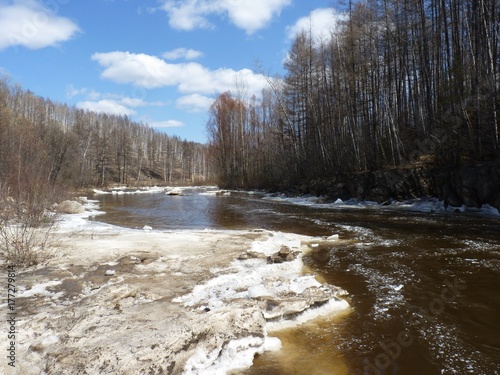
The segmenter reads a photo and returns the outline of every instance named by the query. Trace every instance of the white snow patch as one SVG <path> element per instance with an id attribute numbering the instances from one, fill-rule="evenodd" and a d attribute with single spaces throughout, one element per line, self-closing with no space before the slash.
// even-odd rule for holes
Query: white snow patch
<path id="1" fill-rule="evenodd" d="M 266 255 L 271 255 L 279 251 L 282 246 L 286 246 L 292 249 L 299 249 L 301 245 L 301 236 L 289 233 L 273 232 L 273 236 L 267 240 L 263 241 L 254 241 L 251 248 L 251 251 L 262 253 Z"/>
<path id="2" fill-rule="evenodd" d="M 139 189 L 130 189 L 125 186 L 120 187 L 116 187 L 112 189 L 108 190 L 104 190 L 96 189 L 93 190 L 94 194 L 99 195 L 110 195 L 141 194 L 158 193 L 164 191 L 164 187 L 159 187 L 155 186 L 151 187 L 146 187 Z"/>
<path id="3" fill-rule="evenodd" d="M 278 338 L 268 337 L 263 338 L 259 337 L 252 336 L 230 341 L 221 351 L 215 350 L 210 352 L 200 349 L 192 356 L 187 361 L 183 375 L 223 375 L 232 370 L 243 369 L 250 367 L 252 365 L 255 354 L 259 354 L 266 351 L 277 350 L 281 349 L 281 342 Z"/>
<path id="4" fill-rule="evenodd" d="M 316 308 L 311 308 L 306 310 L 292 319 L 283 319 L 278 321 L 268 322 L 266 325 L 268 332 L 272 332 L 294 327 L 300 324 L 302 324 L 322 316 L 326 316 L 343 311 L 349 308 L 350 306 L 348 302 L 344 300 L 340 299 L 331 299 L 326 303 Z"/>
<path id="5" fill-rule="evenodd" d="M 24 291 L 16 296 L 22 298 L 31 297 L 36 295 L 41 296 L 39 295 L 48 296 L 54 298 L 59 298 L 64 294 L 63 292 L 55 293 L 48 291 L 47 288 L 62 284 L 60 280 L 55 280 L 40 284 L 35 285 L 30 289 Z"/>

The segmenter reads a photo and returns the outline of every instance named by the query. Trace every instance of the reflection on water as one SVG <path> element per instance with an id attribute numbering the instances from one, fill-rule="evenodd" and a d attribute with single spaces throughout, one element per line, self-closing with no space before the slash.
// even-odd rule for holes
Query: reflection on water
<path id="1" fill-rule="evenodd" d="M 307 217 L 302 216 L 303 208 L 290 205 L 273 204 L 262 200 L 260 195 L 249 195 L 245 193 L 226 195 L 207 194 L 205 190 L 197 189 L 184 190 L 184 196 L 171 196 L 160 193 L 140 194 L 126 194 L 100 195 L 96 196 L 106 214 L 98 216 L 95 220 L 132 228 L 141 228 L 146 224 L 155 229 L 171 230 L 186 229 L 249 229 L 260 228 L 285 231 L 289 228 L 289 221 L 294 220 L 293 230 L 297 233 L 315 233 L 319 235 L 328 234 L 328 229 L 319 227 Z M 275 206 L 280 207 L 280 211 L 274 210 Z"/>
<path id="2" fill-rule="evenodd" d="M 124 226 L 139 228 L 149 225 L 156 229 L 238 229 L 261 228 L 312 235 L 339 234 L 344 241 L 331 248 L 304 258 L 305 263 L 329 282 L 348 290 L 352 312 L 339 318 L 329 318 L 277 334 L 284 342 L 284 351 L 277 353 L 267 353 L 256 358 L 253 368 L 241 373 L 246 375 L 269 374 L 293 375 L 300 374 L 499 374 L 500 354 L 500 288 L 500 240 L 499 219 L 457 214 L 429 214 L 367 209 L 321 209 L 264 201 L 260 196 L 243 194 L 227 196 L 201 195 L 192 190 L 188 195 L 179 197 L 160 194 L 112 196 L 98 196 L 106 215 L 96 219 Z"/>
<path id="3" fill-rule="evenodd" d="M 249 375 L 253 374 L 266 375 L 330 375 L 334 374 L 341 375 L 349 374 L 347 364 L 339 350 L 339 334 L 337 330 L 331 328 L 336 326 L 351 312 L 347 310 L 336 316 L 319 319 L 309 323 L 303 324 L 295 328 L 271 333 L 282 341 L 282 350 L 277 352 L 270 352 L 256 357 L 252 368 L 245 371 L 239 371 L 234 374 Z"/>

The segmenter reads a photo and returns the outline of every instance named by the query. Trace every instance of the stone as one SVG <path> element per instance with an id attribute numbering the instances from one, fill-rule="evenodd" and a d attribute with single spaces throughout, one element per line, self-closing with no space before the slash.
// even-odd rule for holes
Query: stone
<path id="1" fill-rule="evenodd" d="M 290 248 L 286 246 L 282 246 L 280 250 L 276 253 L 271 255 L 267 258 L 268 263 L 281 263 L 295 260 L 300 252 L 293 252 Z"/>
<path id="2" fill-rule="evenodd" d="M 80 214 L 85 212 L 85 210 L 84 206 L 80 203 L 76 201 L 73 201 L 67 200 L 62 202 L 57 206 L 56 211 L 57 212 L 63 214 Z"/>

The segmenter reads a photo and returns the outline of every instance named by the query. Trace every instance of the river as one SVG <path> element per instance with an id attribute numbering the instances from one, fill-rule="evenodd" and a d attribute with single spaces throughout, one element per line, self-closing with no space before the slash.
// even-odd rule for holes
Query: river
<path id="1" fill-rule="evenodd" d="M 132 228 L 141 228 L 145 225 L 161 230 L 204 229 L 251 229 L 256 228 L 318 236 L 338 234 L 341 240 L 335 247 L 321 249 L 312 256 L 305 256 L 304 263 L 328 282 L 349 291 L 350 312 L 334 317 L 327 317 L 277 334 L 283 344 L 283 351 L 263 354 L 255 358 L 253 367 L 239 374 L 251 375 L 334 374 L 478 374 L 491 375 L 500 373 L 500 217 L 468 213 L 426 212 L 374 205 L 332 205 L 308 204 L 280 198 L 274 199 L 262 194 L 235 193 L 222 195 L 207 194 L 205 189 L 185 190 L 184 196 L 168 196 L 163 193 L 96 195 L 105 214 L 97 216 L 96 220 Z"/>

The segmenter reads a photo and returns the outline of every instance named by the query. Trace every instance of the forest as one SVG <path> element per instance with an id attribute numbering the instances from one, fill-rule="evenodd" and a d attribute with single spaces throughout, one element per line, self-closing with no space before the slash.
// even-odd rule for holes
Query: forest
<path id="1" fill-rule="evenodd" d="M 27 202 L 48 200 L 49 205 L 56 202 L 55 197 L 74 192 L 78 189 L 114 185 L 139 186 L 159 184 L 205 184 L 209 179 L 210 171 L 207 158 L 207 146 L 173 137 L 157 131 L 144 124 L 131 121 L 128 117 L 92 112 L 75 108 L 39 97 L 4 78 L 0 82 L 0 199 L 10 197 L 17 201 Z"/>
<path id="2" fill-rule="evenodd" d="M 0 198 L 11 197 L 18 201 L 30 201 L 39 196 L 57 195 L 82 188 L 120 184 L 134 186 L 157 184 L 200 184 L 214 182 L 225 188 L 287 189 L 298 185 L 300 192 L 325 193 L 326 188 L 312 189 L 316 185 L 333 185 L 373 171 L 420 168 L 438 171 L 450 171 L 499 159 L 500 53 L 499 49 L 500 7 L 498 0 L 369 0 L 348 2 L 345 13 L 329 36 L 317 40 L 308 29 L 296 36 L 284 62 L 285 76 L 268 77 L 268 86 L 259 97 L 247 95 L 245 82 L 237 82 L 233 91 L 219 94 L 210 108 L 207 125 L 208 146 L 168 136 L 128 117 L 91 112 L 41 98 L 4 78 L 0 82 Z"/>
<path id="3" fill-rule="evenodd" d="M 259 98 L 246 96 L 244 83 L 231 92 L 222 93 L 212 105 L 207 125 L 212 163 L 219 185 L 227 187 L 287 189 L 291 186 L 302 186 L 301 192 L 307 192 L 319 181 L 333 182 L 345 181 L 369 172 L 399 169 L 424 168 L 435 171 L 449 171 L 498 159 L 500 155 L 499 120 L 500 5 L 498 0 L 370 0 L 348 2 L 346 14 L 329 37 L 317 41 L 307 29 L 295 38 L 284 64 L 286 75 L 269 79 L 269 86 Z"/>

